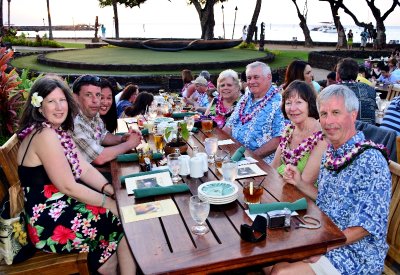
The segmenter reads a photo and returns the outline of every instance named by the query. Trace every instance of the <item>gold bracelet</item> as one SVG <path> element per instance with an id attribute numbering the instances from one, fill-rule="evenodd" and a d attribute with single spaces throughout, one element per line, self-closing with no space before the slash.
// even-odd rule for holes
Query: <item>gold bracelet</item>
<path id="1" fill-rule="evenodd" d="M 100 192 L 104 194 L 104 190 L 106 186 L 110 184 L 111 183 L 107 182 L 102 186 L 101 190 L 102 191 Z"/>

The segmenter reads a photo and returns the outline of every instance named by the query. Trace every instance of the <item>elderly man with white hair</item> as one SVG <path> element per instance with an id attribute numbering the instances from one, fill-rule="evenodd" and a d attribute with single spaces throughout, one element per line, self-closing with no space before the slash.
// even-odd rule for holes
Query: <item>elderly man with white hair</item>
<path id="1" fill-rule="evenodd" d="M 257 61 L 247 65 L 246 70 L 247 83 L 249 90 L 240 100 L 236 106 L 234 111 L 223 129 L 230 134 L 247 148 L 255 153 L 269 163 L 272 162 L 273 157 L 279 143 L 279 139 L 284 127 L 284 118 L 280 106 L 282 97 L 276 88 L 272 84 L 272 76 L 270 67 L 264 63 Z"/>

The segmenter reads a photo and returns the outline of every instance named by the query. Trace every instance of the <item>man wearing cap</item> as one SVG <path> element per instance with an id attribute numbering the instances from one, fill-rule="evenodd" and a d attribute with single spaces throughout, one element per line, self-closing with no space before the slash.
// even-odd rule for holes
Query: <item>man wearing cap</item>
<path id="1" fill-rule="evenodd" d="M 122 154 L 136 147 L 141 141 L 141 133 L 135 131 L 131 131 L 123 136 L 113 135 L 107 131 L 103 122 L 99 115 L 101 92 L 101 80 L 98 76 L 84 75 L 77 78 L 73 84 L 73 95 L 80 109 L 74 121 L 74 127 L 73 138 L 82 155 L 90 162 L 96 165 L 102 165 L 114 159 L 120 154 Z"/>
<path id="2" fill-rule="evenodd" d="M 246 70 L 248 89 L 245 94 L 240 100 L 236 106 L 231 116 L 223 129 L 246 147 L 251 150 L 268 163 L 272 162 L 276 148 L 278 146 L 281 133 L 284 127 L 284 118 L 280 106 L 282 97 L 276 88 L 272 86 L 272 76 L 270 67 L 266 64 L 258 61 L 247 65 Z"/>
<path id="3" fill-rule="evenodd" d="M 190 98 L 184 98 L 185 102 L 194 106 L 195 110 L 204 113 L 206 110 L 209 104 L 208 95 L 207 97 L 208 84 L 207 80 L 203 77 L 199 75 L 193 82 L 195 85 L 196 90 L 192 95 Z"/>

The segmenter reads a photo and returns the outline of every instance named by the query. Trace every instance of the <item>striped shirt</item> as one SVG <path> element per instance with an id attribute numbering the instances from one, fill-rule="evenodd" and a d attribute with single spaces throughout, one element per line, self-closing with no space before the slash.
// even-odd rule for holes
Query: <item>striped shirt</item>
<path id="1" fill-rule="evenodd" d="M 393 130 L 397 131 L 397 135 L 400 135 L 400 97 L 395 97 L 391 102 L 385 114 L 382 122 L 380 127 L 383 128 Z"/>

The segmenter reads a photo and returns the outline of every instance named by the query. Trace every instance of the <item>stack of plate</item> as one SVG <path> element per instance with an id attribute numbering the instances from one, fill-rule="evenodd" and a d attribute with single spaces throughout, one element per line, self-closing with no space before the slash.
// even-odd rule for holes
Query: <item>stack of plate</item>
<path id="1" fill-rule="evenodd" d="M 198 188 L 198 195 L 200 199 L 208 202 L 211 204 L 218 204 L 216 205 L 226 204 L 235 201 L 238 197 L 238 187 L 234 184 L 229 182 L 223 181 L 211 181 L 201 184 Z"/>

